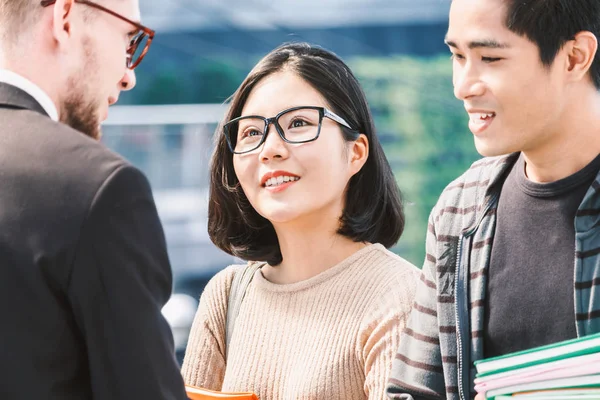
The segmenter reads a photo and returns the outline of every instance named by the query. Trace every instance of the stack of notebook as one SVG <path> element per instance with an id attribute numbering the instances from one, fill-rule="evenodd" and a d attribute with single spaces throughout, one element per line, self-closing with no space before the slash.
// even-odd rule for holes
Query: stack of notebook
<path id="1" fill-rule="evenodd" d="M 485 394 L 486 399 L 502 400 L 516 397 L 525 400 L 547 399 L 556 400 L 600 399 L 600 333 L 580 338 L 476 362 L 477 376 L 475 383 L 475 389 L 478 393 Z"/>

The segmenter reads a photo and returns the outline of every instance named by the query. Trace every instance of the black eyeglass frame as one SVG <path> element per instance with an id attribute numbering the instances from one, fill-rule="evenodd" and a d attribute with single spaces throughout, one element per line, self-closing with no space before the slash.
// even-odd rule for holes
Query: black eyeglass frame
<path id="1" fill-rule="evenodd" d="M 127 69 L 134 70 L 139 65 L 147 53 L 153 40 L 155 35 L 155 31 L 141 24 L 121 15 L 118 13 L 93 2 L 85 0 L 74 0 L 75 3 L 83 4 L 107 13 L 128 23 L 136 27 L 141 32 L 148 36 L 148 40 L 141 54 L 134 62 L 133 57 L 140 43 L 144 36 L 140 35 L 134 38 L 127 49 Z M 42 0 L 40 3 L 43 8 L 55 4 L 56 0 Z"/>
<path id="2" fill-rule="evenodd" d="M 351 131 L 358 134 L 358 131 L 350 126 L 344 119 L 325 107 L 315 106 L 297 106 L 281 111 L 275 116 L 270 118 L 266 118 L 262 116 L 254 115 L 242 116 L 235 118 L 223 125 L 224 134 L 230 151 L 234 154 L 243 154 L 251 152 L 259 148 L 265 142 L 271 123 L 275 126 L 277 132 L 281 139 L 287 143 L 294 144 L 298 144 L 311 142 L 317 140 L 320 135 L 323 118 L 328 118 Z M 319 122 L 316 136 L 311 139 L 297 141 L 287 139 L 279 122 L 280 117 L 290 112 L 301 109 L 319 110 Z M 234 124 L 246 119 L 260 119 L 264 121 L 265 125 L 262 138 L 254 148 L 240 152 L 234 150 L 237 143 L 237 132 L 235 132 L 236 143 L 233 143 L 229 129 Z"/>

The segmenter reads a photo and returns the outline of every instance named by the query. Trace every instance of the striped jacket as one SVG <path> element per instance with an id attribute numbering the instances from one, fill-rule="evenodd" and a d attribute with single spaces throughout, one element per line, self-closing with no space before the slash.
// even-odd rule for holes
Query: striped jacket
<path id="1" fill-rule="evenodd" d="M 465 400 L 474 396 L 473 383 L 475 376 L 474 361 L 482 359 L 483 347 L 484 304 L 488 264 L 494 235 L 497 203 L 504 178 L 518 157 L 518 153 L 505 156 L 478 160 L 466 173 L 446 187 L 429 218 L 426 246 L 426 258 L 418 285 L 412 314 L 401 340 L 400 348 L 394 361 L 387 392 L 390 399 L 456 399 Z M 600 332 L 600 214 L 600 173 L 584 197 L 575 217 L 574 293 L 577 336 Z"/>

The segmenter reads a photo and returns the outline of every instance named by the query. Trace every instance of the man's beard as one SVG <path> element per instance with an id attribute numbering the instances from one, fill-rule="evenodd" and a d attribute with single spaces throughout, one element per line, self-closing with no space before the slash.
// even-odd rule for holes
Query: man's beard
<path id="1" fill-rule="evenodd" d="M 66 91 L 67 94 L 61 105 L 61 122 L 77 130 L 94 139 L 99 140 L 101 136 L 99 110 L 98 100 L 94 99 L 95 90 L 91 83 L 98 81 L 97 70 L 98 67 L 97 58 L 92 50 L 92 45 L 90 39 L 86 37 L 83 41 L 85 61 L 79 73 L 75 74 L 68 79 Z"/>
<path id="2" fill-rule="evenodd" d="M 81 132 L 94 139 L 99 140 L 101 136 L 100 123 L 98 115 L 98 107 L 94 102 L 88 101 L 86 102 L 82 94 L 78 96 L 75 92 L 64 102 L 62 106 L 61 121 L 76 130 Z"/>

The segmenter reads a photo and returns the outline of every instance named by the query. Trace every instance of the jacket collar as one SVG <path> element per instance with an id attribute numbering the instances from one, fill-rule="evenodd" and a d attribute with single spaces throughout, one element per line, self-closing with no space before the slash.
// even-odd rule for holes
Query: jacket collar
<path id="1" fill-rule="evenodd" d="M 42 106 L 35 100 L 35 98 L 23 90 L 12 85 L 0 81 L 0 108 L 8 108 L 27 109 L 49 116 Z"/>
<path id="2" fill-rule="evenodd" d="M 517 161 L 520 155 L 520 152 L 516 152 L 497 158 L 496 162 L 492 166 L 492 172 L 486 190 L 485 194 L 486 200 L 500 192 L 503 183 L 515 162 Z"/>

